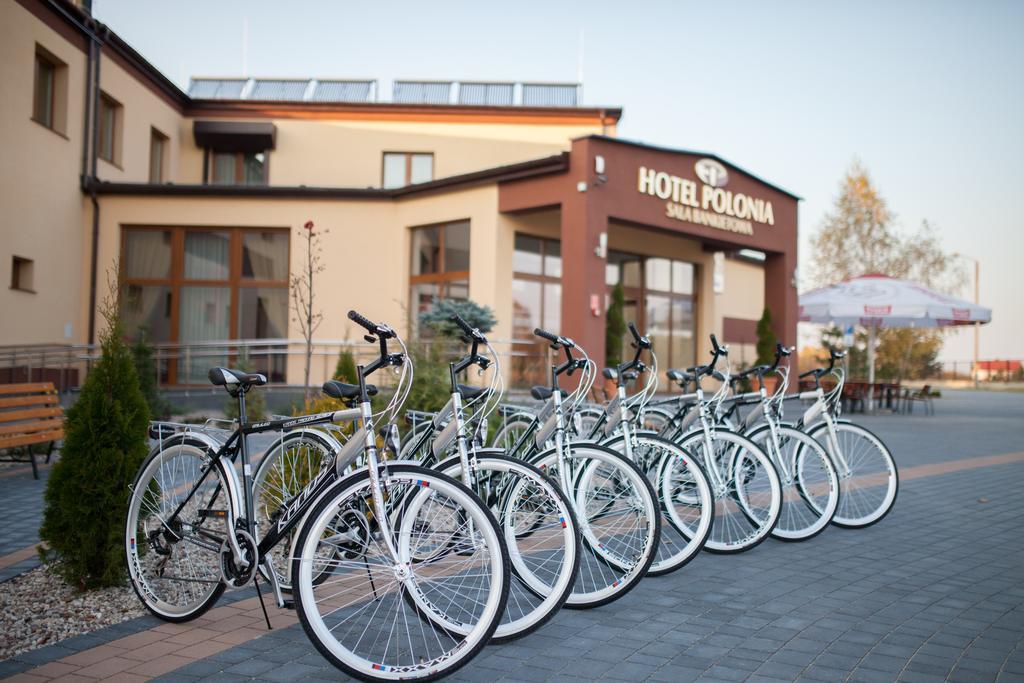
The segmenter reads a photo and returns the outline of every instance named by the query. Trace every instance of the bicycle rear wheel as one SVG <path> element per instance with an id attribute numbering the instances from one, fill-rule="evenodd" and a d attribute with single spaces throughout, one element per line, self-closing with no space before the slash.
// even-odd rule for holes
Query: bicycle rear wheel
<path id="1" fill-rule="evenodd" d="M 451 673 L 473 658 L 494 634 L 504 612 L 509 588 L 508 554 L 492 514 L 467 487 L 440 473 L 412 465 L 396 465 L 382 470 L 380 478 L 387 518 L 396 520 L 391 539 L 400 556 L 395 559 L 386 546 L 371 505 L 373 490 L 366 469 L 335 483 L 311 511 L 298 538 L 292 572 L 296 580 L 296 606 L 302 626 L 318 650 L 339 669 L 362 680 L 434 679 Z M 363 533 L 351 523 L 352 517 L 360 517 L 369 533 Z M 430 558 L 414 563 L 412 555 Z M 431 548 L 444 548 L 444 552 L 431 553 Z"/>
<path id="2" fill-rule="evenodd" d="M 210 458 L 204 443 L 186 438 L 166 440 L 162 449 L 151 452 L 140 468 L 131 489 L 126 522 L 125 545 L 130 581 L 135 592 L 150 612 L 165 621 L 182 622 L 198 617 L 213 605 L 226 588 L 221 576 L 220 553 L 222 543 L 227 539 L 227 493 L 219 468 L 213 467 L 199 485 Z M 184 506 L 176 517 L 171 517 L 184 501 Z"/>

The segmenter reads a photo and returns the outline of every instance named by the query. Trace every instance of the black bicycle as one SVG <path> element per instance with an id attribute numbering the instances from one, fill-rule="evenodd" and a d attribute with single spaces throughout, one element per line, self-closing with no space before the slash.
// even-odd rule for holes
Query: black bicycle
<path id="1" fill-rule="evenodd" d="M 259 584 L 259 572 L 269 581 L 280 606 L 287 606 L 277 582 L 271 549 L 297 532 L 291 556 L 292 589 L 302 625 L 318 650 L 344 672 L 365 680 L 430 679 L 446 675 L 468 662 L 489 641 L 504 613 L 510 582 L 508 551 L 493 514 L 466 486 L 436 471 L 412 465 L 390 465 L 377 459 L 375 422 L 392 423 L 411 386 L 413 372 L 401 340 L 388 325 L 373 323 L 351 310 L 348 317 L 368 330 L 366 340 L 379 345 L 380 356 L 368 366 L 358 368 L 359 384 L 325 383 L 324 393 L 347 402 L 349 409 L 286 419 L 252 422 L 246 420 L 246 393 L 266 383 L 266 377 L 223 368 L 211 369 L 209 379 L 238 400 L 240 421 L 223 443 L 200 429 L 181 430 L 163 438 L 142 465 L 131 489 L 125 539 L 130 578 L 137 595 L 154 615 L 171 622 L 197 618 L 214 604 L 225 589 Z M 248 435 L 351 421 L 357 428 L 330 467 L 322 468 L 303 489 L 266 517 L 269 528 L 256 528 Z M 395 394 L 383 413 L 373 414 L 369 397 L 375 390 L 365 379 L 376 370 L 391 366 L 402 368 Z M 345 477 L 345 469 L 359 460 L 366 465 Z M 390 354 L 387 341 L 395 339 L 403 351 Z"/>

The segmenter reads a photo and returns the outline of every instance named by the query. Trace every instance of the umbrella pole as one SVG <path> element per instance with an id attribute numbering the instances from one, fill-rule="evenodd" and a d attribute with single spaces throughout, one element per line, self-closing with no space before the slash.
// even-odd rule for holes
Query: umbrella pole
<path id="1" fill-rule="evenodd" d="M 875 370 L 875 344 L 877 328 L 875 324 L 870 324 L 868 332 L 868 413 L 874 413 L 874 392 Z"/>

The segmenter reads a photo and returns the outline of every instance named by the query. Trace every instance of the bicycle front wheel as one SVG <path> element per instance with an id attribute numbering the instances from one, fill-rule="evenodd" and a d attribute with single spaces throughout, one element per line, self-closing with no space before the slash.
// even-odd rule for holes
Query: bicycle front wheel
<path id="1" fill-rule="evenodd" d="M 863 427 L 844 421 L 835 422 L 836 443 L 832 445 L 828 432 L 827 424 L 822 422 L 810 429 L 808 433 L 825 446 L 831 456 L 839 476 L 840 492 L 840 503 L 832 522 L 838 526 L 849 528 L 863 528 L 878 522 L 890 512 L 894 505 L 898 491 L 898 470 L 892 454 L 879 438 Z"/>
<path id="2" fill-rule="evenodd" d="M 735 553 L 751 549 L 767 538 L 778 522 L 782 498 L 780 482 L 776 469 L 762 449 L 744 436 L 717 428 L 709 438 L 703 430 L 692 432 L 683 438 L 678 445 L 699 460 L 708 476 L 715 502 L 715 516 L 711 533 L 705 546 L 710 552 Z M 670 476 L 662 476 L 663 496 L 669 495 L 679 484 Z M 711 443 L 709 452 L 707 440 Z"/>
<path id="3" fill-rule="evenodd" d="M 165 621 L 182 622 L 198 617 L 213 605 L 226 588 L 221 576 L 220 549 L 228 535 L 227 522 L 228 503 L 226 489 L 219 468 L 213 467 L 206 473 L 211 457 L 203 444 L 186 437 L 165 442 L 163 449 L 153 451 L 144 462 L 132 486 L 126 523 L 125 544 L 130 581 L 134 590 L 150 612 Z"/>
<path id="4" fill-rule="evenodd" d="M 771 428 L 767 424 L 746 435 L 766 452 L 777 466 L 782 490 L 782 505 L 778 523 L 771 533 L 773 537 L 786 541 L 800 541 L 812 538 L 825 529 L 835 516 L 841 498 L 838 475 L 832 462 L 825 451 L 817 441 L 800 431 L 788 426 L 778 426 L 777 439 L 772 437 Z"/>
<path id="5" fill-rule="evenodd" d="M 339 669 L 362 680 L 434 679 L 451 673 L 475 657 L 497 628 L 505 608 L 509 589 L 508 554 L 492 514 L 468 488 L 443 474 L 417 466 L 397 465 L 381 471 L 380 481 L 388 520 L 395 520 L 393 528 L 385 530 L 373 514 L 373 491 L 366 469 L 335 483 L 312 509 L 299 536 L 292 571 L 296 584 L 296 606 L 302 626 L 318 650 Z M 388 532 L 399 557 L 393 556 L 381 534 Z M 413 555 L 429 558 L 416 563 Z M 431 552 L 441 546 L 445 552 Z"/>
<path id="6" fill-rule="evenodd" d="M 583 542 L 579 571 L 572 593 L 566 602 L 566 607 L 584 609 L 608 604 L 628 593 L 645 575 L 656 556 L 660 541 L 661 522 L 654 492 L 648 480 L 636 465 L 613 450 L 596 444 L 575 442 L 569 445 L 567 457 L 561 457 L 554 449 L 539 454 L 534 462 L 549 477 L 561 482 L 560 467 L 563 459 L 567 464 L 571 490 L 567 494 L 573 503 Z"/>
<path id="7" fill-rule="evenodd" d="M 475 453 L 475 492 L 492 509 L 509 551 L 512 574 L 508 604 L 501 622 L 494 635 L 495 642 L 503 642 L 529 634 L 552 618 L 568 598 L 576 579 L 581 545 L 578 526 L 571 502 L 539 469 L 523 461 L 508 457 L 495 450 L 482 450 Z M 438 465 L 435 469 L 462 481 L 462 466 L 456 456 Z"/>
<path id="8" fill-rule="evenodd" d="M 661 513 L 661 537 L 657 556 L 647 573 L 652 576 L 664 575 L 681 568 L 694 558 L 705 545 L 712 528 L 714 505 L 711 489 L 701 466 L 676 444 L 655 435 L 639 432 L 633 434 L 631 447 L 633 460 L 646 474 L 658 494 Z M 606 442 L 608 446 L 620 452 L 625 450 L 624 437 L 620 435 Z M 661 477 L 667 477 L 673 482 L 669 488 L 661 486 Z"/>

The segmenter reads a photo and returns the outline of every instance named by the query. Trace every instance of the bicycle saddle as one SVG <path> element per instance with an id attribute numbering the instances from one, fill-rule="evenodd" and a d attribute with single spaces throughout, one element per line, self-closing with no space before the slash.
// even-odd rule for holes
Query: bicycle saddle
<path id="1" fill-rule="evenodd" d="M 264 375 L 256 373 L 247 373 L 240 370 L 235 370 L 222 367 L 214 367 L 209 370 L 208 377 L 211 383 L 215 386 L 235 387 L 238 386 L 262 386 L 267 384 L 267 379 Z"/>
<path id="2" fill-rule="evenodd" d="M 552 396 L 553 392 L 550 387 L 537 385 L 531 388 L 531 396 L 538 400 L 547 400 Z M 564 398 L 568 395 L 566 391 L 560 389 L 561 396 Z"/>
<path id="3" fill-rule="evenodd" d="M 682 371 L 674 369 L 671 369 L 666 372 L 668 379 L 679 383 L 690 382 L 694 380 L 694 376 L 692 374 Z"/>
<path id="4" fill-rule="evenodd" d="M 457 387 L 459 392 L 465 400 L 473 400 L 484 394 L 489 390 L 485 387 L 476 387 L 462 384 L 458 384 Z"/>
<path id="5" fill-rule="evenodd" d="M 325 394 L 333 398 L 345 400 L 350 400 L 359 397 L 359 386 L 354 384 L 349 384 L 334 380 L 329 380 L 322 385 L 322 389 Z M 368 384 L 366 386 L 368 396 L 373 396 L 377 394 L 377 386 Z"/>

